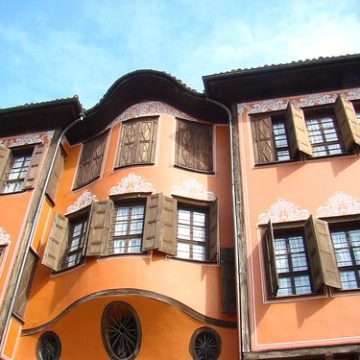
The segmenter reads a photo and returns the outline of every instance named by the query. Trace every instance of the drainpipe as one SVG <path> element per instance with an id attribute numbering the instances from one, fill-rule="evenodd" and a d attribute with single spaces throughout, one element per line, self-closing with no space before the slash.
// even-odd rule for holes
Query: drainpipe
<path id="1" fill-rule="evenodd" d="M 237 205 L 240 203 L 237 201 L 236 194 L 237 190 L 235 180 L 236 176 L 235 171 L 235 164 L 233 152 L 234 152 L 233 135 L 233 128 L 234 124 L 231 112 L 227 106 L 215 100 L 206 97 L 206 100 L 217 105 L 223 109 L 224 109 L 228 116 L 230 144 L 231 177 L 232 199 L 232 204 L 234 227 L 235 244 L 234 248 L 235 260 L 236 304 L 237 310 L 238 336 L 239 346 L 239 359 L 242 359 L 243 337 L 245 337 L 247 333 L 247 328 L 243 332 L 242 319 L 248 316 L 247 309 L 241 307 L 241 296 L 247 296 L 247 294 L 241 294 L 240 287 L 241 276 L 240 278 L 241 267 L 239 263 L 239 254 L 244 251 L 242 242 L 240 238 L 242 227 L 238 220 L 237 212 Z"/>
<path id="2" fill-rule="evenodd" d="M 27 239 L 24 253 L 14 287 L 14 289 L 10 304 L 10 307 L 6 317 L 0 349 L 0 354 L 2 354 L 5 341 L 5 336 L 7 332 L 14 306 L 16 298 L 23 272 L 24 272 L 25 264 L 32 240 L 34 236 L 37 223 L 39 219 L 40 214 L 47 187 L 50 180 L 51 175 L 55 162 L 56 156 L 60 147 L 62 139 L 66 132 L 76 124 L 84 120 L 85 115 L 82 111 L 79 117 L 73 122 L 66 126 L 60 134 L 56 144 L 55 150 L 49 167 L 44 185 L 39 200 L 29 234 Z"/>

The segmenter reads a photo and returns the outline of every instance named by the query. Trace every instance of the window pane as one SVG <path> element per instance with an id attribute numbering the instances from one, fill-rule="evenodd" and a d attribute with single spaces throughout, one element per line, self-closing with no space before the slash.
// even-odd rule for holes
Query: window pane
<path id="1" fill-rule="evenodd" d="M 292 289 L 291 282 L 290 278 L 279 278 L 279 287 L 277 292 L 277 296 L 288 296 L 292 295 Z"/>
<path id="2" fill-rule="evenodd" d="M 295 282 L 296 295 L 297 294 L 307 294 L 311 293 L 310 277 L 308 276 L 298 276 L 294 278 Z"/>
<path id="3" fill-rule="evenodd" d="M 340 276 L 343 289 L 353 289 L 358 287 L 356 279 L 356 276 L 354 271 L 340 271 Z"/>

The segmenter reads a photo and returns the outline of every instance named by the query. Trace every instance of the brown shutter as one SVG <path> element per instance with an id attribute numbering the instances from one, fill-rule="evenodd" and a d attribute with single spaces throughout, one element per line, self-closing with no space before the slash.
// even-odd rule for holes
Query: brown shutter
<path id="1" fill-rule="evenodd" d="M 3 176 L 5 169 L 7 165 L 8 161 L 11 151 L 7 148 L 0 146 L 0 178 Z"/>
<path id="2" fill-rule="evenodd" d="M 338 96 L 334 105 L 335 113 L 337 119 L 343 142 L 345 151 L 350 151 L 354 143 L 360 145 L 360 123 L 356 115 L 355 111 L 351 102 L 345 99 L 340 96 Z"/>
<path id="3" fill-rule="evenodd" d="M 110 241 L 113 217 L 114 213 L 114 204 L 112 200 L 108 200 L 104 201 L 93 201 L 89 229 L 88 235 L 88 239 L 86 251 L 86 256 L 94 256 L 105 255 L 109 252 L 107 252 L 108 245 Z"/>
<path id="4" fill-rule="evenodd" d="M 24 270 L 21 277 L 18 290 L 16 296 L 15 302 L 13 310 L 16 314 L 22 318 L 24 314 L 29 294 L 31 289 L 31 285 L 37 259 L 36 255 L 31 251 L 29 251 L 26 260 Z"/>
<path id="5" fill-rule="evenodd" d="M 267 288 L 267 292 L 268 298 L 272 298 L 276 297 L 277 292 L 278 288 L 278 274 L 276 268 L 276 264 L 274 246 L 274 242 L 273 229 L 271 221 L 269 221 L 265 229 L 262 230 L 262 245 L 263 249 L 264 261 L 266 276 Z"/>
<path id="6" fill-rule="evenodd" d="M 236 296 L 235 289 L 236 291 L 235 272 L 235 259 L 234 248 L 221 248 L 220 252 L 221 264 L 221 279 L 222 301 L 222 312 L 227 313 L 236 313 Z"/>
<path id="7" fill-rule="evenodd" d="M 209 260 L 214 262 L 217 261 L 218 245 L 217 237 L 218 227 L 218 211 L 217 200 L 213 202 L 212 202 L 210 207 L 209 214 Z"/>
<path id="8" fill-rule="evenodd" d="M 164 195 L 161 193 L 157 194 L 151 195 L 147 198 L 146 206 L 144 226 L 144 230 L 142 247 L 142 251 L 146 251 L 159 248 L 157 247 L 160 242 L 161 228 L 161 221 L 162 211 L 164 204 Z"/>
<path id="9" fill-rule="evenodd" d="M 310 216 L 304 227 L 307 249 L 310 265 L 313 280 L 314 290 L 317 292 L 321 290 L 324 285 L 330 286 L 336 288 L 341 289 L 341 282 L 333 248 L 327 222 L 318 219 L 314 219 Z"/>
<path id="10" fill-rule="evenodd" d="M 60 148 L 57 154 L 54 165 L 50 179 L 47 188 L 46 193 L 54 203 L 56 191 L 61 173 L 63 169 L 64 163 L 64 156 L 63 152 Z"/>
<path id="11" fill-rule="evenodd" d="M 262 163 L 274 161 L 276 160 L 274 141 L 273 139 L 272 122 L 271 117 L 267 117 L 263 118 L 259 118 L 253 121 L 253 131 L 254 145 L 255 159 L 256 163 Z"/>
<path id="12" fill-rule="evenodd" d="M 192 127 L 190 123 L 185 121 L 177 120 L 176 143 L 176 156 L 175 161 L 177 165 L 185 167 L 194 169 L 195 165 L 194 166 L 195 143 L 196 142 L 194 134 L 194 127 Z"/>
<path id="13" fill-rule="evenodd" d="M 286 112 L 285 116 L 288 127 L 289 137 L 290 142 L 289 146 L 292 156 L 295 156 L 296 151 L 300 151 L 312 157 L 312 147 L 308 133 L 306 125 L 305 117 L 303 111 L 295 106 L 289 102 Z M 294 139 L 297 139 L 295 144 Z"/>
<path id="14" fill-rule="evenodd" d="M 121 125 L 121 133 L 120 144 L 118 154 L 117 166 L 123 166 L 134 163 L 134 161 L 136 146 L 136 135 L 138 132 L 138 122 L 123 122 Z"/>
<path id="15" fill-rule="evenodd" d="M 197 129 L 195 139 L 196 139 L 195 143 L 196 151 L 194 155 L 195 169 L 208 172 L 212 172 L 213 171 L 212 139 L 213 127 L 206 125 L 197 125 Z"/>
<path id="16" fill-rule="evenodd" d="M 152 120 L 146 120 L 144 119 L 139 121 L 138 131 L 137 138 L 136 150 L 133 150 L 136 152 L 135 159 L 135 163 L 150 163 L 154 161 L 154 156 L 156 133 L 156 121 Z"/>
<path id="17" fill-rule="evenodd" d="M 30 163 L 27 174 L 24 181 L 24 189 L 28 189 L 34 187 L 36 177 L 38 173 L 39 167 L 45 148 L 44 144 L 40 144 L 35 146 Z"/>
<path id="18" fill-rule="evenodd" d="M 68 240 L 68 218 L 60 214 L 56 213 L 54 218 L 50 232 L 49 238 L 47 243 L 42 261 L 42 264 L 50 268 L 55 271 L 60 270 L 62 261 L 67 244 Z"/>
<path id="19" fill-rule="evenodd" d="M 175 256 L 177 251 L 176 246 L 176 239 L 177 207 L 177 203 L 176 199 L 164 196 L 162 199 L 163 203 L 162 210 L 160 227 L 157 229 L 161 231 L 160 232 L 158 247 L 158 250 L 167 254 Z"/>
<path id="20" fill-rule="evenodd" d="M 108 132 L 105 132 L 94 139 L 83 144 L 82 149 L 77 175 L 76 179 L 75 188 L 81 187 L 89 183 L 94 180 L 100 176 L 101 170 L 105 149 Z"/>

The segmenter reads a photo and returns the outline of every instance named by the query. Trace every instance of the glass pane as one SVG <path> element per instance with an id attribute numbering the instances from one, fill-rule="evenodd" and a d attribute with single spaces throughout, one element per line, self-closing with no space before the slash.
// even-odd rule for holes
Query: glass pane
<path id="1" fill-rule="evenodd" d="M 307 294 L 311 293 L 311 289 L 310 280 L 309 276 L 297 276 L 294 278 L 295 284 L 295 288 L 296 294 Z"/>
<path id="2" fill-rule="evenodd" d="M 354 271 L 340 271 L 340 276 L 343 289 L 353 289 L 358 287 L 356 279 L 356 276 Z"/>
<path id="3" fill-rule="evenodd" d="M 206 260 L 206 251 L 204 246 L 194 245 L 193 246 L 193 260 L 204 261 Z"/>
<path id="4" fill-rule="evenodd" d="M 279 278 L 279 288 L 277 292 L 277 296 L 286 296 L 293 295 L 292 293 L 291 282 L 290 278 Z"/>
<path id="5" fill-rule="evenodd" d="M 177 257 L 187 259 L 191 258 L 190 257 L 190 246 L 191 245 L 179 242 L 177 244 Z"/>

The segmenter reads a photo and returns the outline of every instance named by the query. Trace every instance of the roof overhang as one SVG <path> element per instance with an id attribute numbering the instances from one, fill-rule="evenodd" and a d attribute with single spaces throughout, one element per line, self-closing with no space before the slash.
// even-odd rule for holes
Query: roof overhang
<path id="1" fill-rule="evenodd" d="M 350 55 L 333 58 L 328 58 L 284 64 L 244 70 L 239 70 L 226 73 L 204 76 L 203 80 L 205 88 L 205 92 L 211 97 L 227 104 L 275 98 L 327 91 L 346 89 L 360 86 L 360 55 Z"/>

